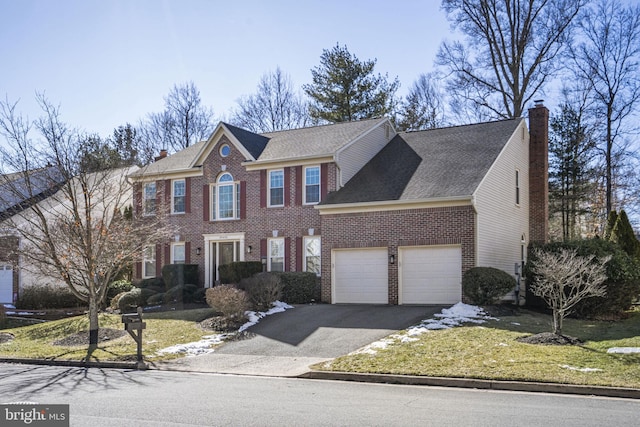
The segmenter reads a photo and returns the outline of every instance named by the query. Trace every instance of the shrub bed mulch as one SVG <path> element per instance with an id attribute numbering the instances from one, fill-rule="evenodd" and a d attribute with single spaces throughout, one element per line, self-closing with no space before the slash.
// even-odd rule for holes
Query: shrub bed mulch
<path id="1" fill-rule="evenodd" d="M 89 344 L 89 331 L 84 331 L 70 335 L 69 335 L 59 340 L 53 342 L 54 345 L 61 346 L 80 346 Z M 106 328 L 100 328 L 98 332 L 99 334 L 98 341 L 107 341 L 120 338 L 128 334 L 127 331 L 118 329 Z"/>
<path id="2" fill-rule="evenodd" d="M 532 344 L 553 345 L 577 345 L 582 344 L 582 341 L 576 338 L 564 335 L 559 335 L 549 332 L 544 332 L 533 335 L 524 337 L 517 338 L 516 341 L 524 343 Z"/>

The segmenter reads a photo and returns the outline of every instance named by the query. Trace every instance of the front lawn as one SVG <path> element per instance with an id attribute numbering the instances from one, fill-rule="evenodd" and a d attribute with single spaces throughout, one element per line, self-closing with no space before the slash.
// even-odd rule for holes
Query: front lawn
<path id="1" fill-rule="evenodd" d="M 32 325 L 0 330 L 1 333 L 11 334 L 15 337 L 11 341 L 0 343 L 0 357 L 13 358 L 39 358 L 55 360 L 124 361 L 135 361 L 137 348 L 135 342 L 128 333 L 124 333 L 120 315 L 101 314 L 99 318 L 100 330 L 100 343 L 96 349 L 88 355 L 88 344 L 75 345 L 69 338 L 88 329 L 88 319 L 86 315 Z M 177 311 L 144 314 L 144 321 L 147 327 L 143 331 L 143 354 L 148 362 L 172 359 L 181 356 L 177 354 L 157 354 L 158 350 L 177 344 L 198 341 L 213 332 L 200 329 L 197 323 L 213 315 L 215 310 L 208 308 L 191 310 Z"/>
<path id="2" fill-rule="evenodd" d="M 517 338 L 551 330 L 551 316 L 525 310 L 520 310 L 509 315 L 499 316 L 499 320 L 490 320 L 480 325 L 471 324 L 442 330 L 432 330 L 409 338 L 405 332 L 379 346 L 372 346 L 367 351 L 341 357 L 329 363 L 318 365 L 316 369 L 348 372 L 397 374 L 504 380 L 532 381 L 640 388 L 640 354 L 611 354 L 606 351 L 613 347 L 640 347 L 640 310 L 631 311 L 628 318 L 617 322 L 566 320 L 564 333 L 582 340 L 583 344 L 579 346 L 568 346 L 529 344 L 517 342 Z"/>

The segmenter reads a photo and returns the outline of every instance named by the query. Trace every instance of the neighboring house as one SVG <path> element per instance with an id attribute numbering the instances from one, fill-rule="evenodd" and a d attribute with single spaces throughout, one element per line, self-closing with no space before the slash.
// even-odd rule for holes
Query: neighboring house
<path id="1" fill-rule="evenodd" d="M 38 221 L 34 219 L 31 207 L 38 203 L 48 221 L 60 215 L 68 216 L 73 214 L 69 209 L 67 198 L 61 189 L 64 179 L 51 167 L 28 173 L 29 185 L 24 182 L 27 178 L 23 173 L 0 176 L 0 303 L 12 303 L 16 301 L 20 292 L 26 287 L 42 285 L 67 286 L 60 278 L 47 275 L 18 253 L 25 246 L 20 237 L 20 230 L 35 229 L 31 222 L 37 227 Z M 92 187 L 110 191 L 117 187 L 116 182 L 122 182 L 122 194 L 116 199 L 121 202 L 119 208 L 132 206 L 131 186 L 126 185 L 125 177 L 139 168 L 134 166 L 89 175 L 89 180 L 93 179 L 100 183 Z M 95 205 L 95 220 L 105 209 L 114 212 L 110 202 L 115 197 L 104 196 L 104 192 L 92 194 Z M 77 188 L 78 194 L 83 190 Z M 25 194 L 20 198 L 18 194 Z"/>
<path id="2" fill-rule="evenodd" d="M 19 258 L 17 251 L 19 244 L 19 239 L 15 230 L 9 219 L 50 196 L 56 192 L 63 181 L 59 173 L 52 167 L 48 167 L 31 171 L 27 174 L 19 173 L 0 175 L 0 303 L 14 303 L 19 293 L 21 278 L 19 272 Z"/>
<path id="3" fill-rule="evenodd" d="M 474 266 L 493 266 L 514 274 L 515 265 L 524 261 L 528 242 L 547 240 L 547 138 L 548 110 L 541 104 L 530 110 L 531 137 L 523 118 L 424 131 L 396 134 L 390 122 L 383 118 L 262 134 L 258 135 L 221 122 L 209 139 L 170 156 L 165 157 L 131 175 L 137 210 L 151 216 L 167 211 L 170 222 L 183 230 L 171 240 L 149 247 L 145 259 L 137 264 L 136 278 L 158 276 L 164 263 L 198 263 L 205 288 L 215 285 L 219 279 L 218 266 L 234 261 L 262 261 L 267 271 L 313 271 L 321 276 L 322 300 L 329 303 L 448 304 L 462 300 L 461 279 L 463 272 Z"/>

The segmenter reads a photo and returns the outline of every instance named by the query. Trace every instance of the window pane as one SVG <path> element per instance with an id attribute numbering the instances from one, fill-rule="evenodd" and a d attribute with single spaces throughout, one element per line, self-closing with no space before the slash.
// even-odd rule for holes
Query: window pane
<path id="1" fill-rule="evenodd" d="M 144 255 L 143 266 L 144 266 L 143 277 L 154 277 L 156 272 L 155 256 L 155 247 L 151 246 L 147 246 L 144 251 Z"/>
<path id="2" fill-rule="evenodd" d="M 173 181 L 173 213 L 185 213 L 185 181 L 183 180 Z"/>
<path id="3" fill-rule="evenodd" d="M 269 172 L 269 177 L 270 199 L 269 201 L 271 206 L 278 206 L 284 204 L 284 171 L 273 171 Z"/>
<path id="4" fill-rule="evenodd" d="M 320 200 L 320 167 L 310 167 L 305 169 L 305 203 L 318 203 Z"/>
<path id="5" fill-rule="evenodd" d="M 184 196 L 185 194 L 185 181 L 183 180 L 177 180 L 179 181 L 174 181 L 174 196 Z"/>
<path id="6" fill-rule="evenodd" d="M 155 182 L 153 183 L 149 183 L 145 184 L 144 189 L 144 214 L 151 214 L 155 213 L 156 201 L 156 186 Z"/>
<path id="7" fill-rule="evenodd" d="M 234 185 L 220 185 L 218 188 L 218 210 L 219 208 L 218 217 L 219 219 L 223 219 L 234 218 Z"/>
<path id="8" fill-rule="evenodd" d="M 317 273 L 315 274 L 320 275 L 321 269 L 321 241 L 319 237 L 310 237 L 305 239 L 305 251 L 304 255 L 305 259 L 305 271 L 312 272 Z"/>
<path id="9" fill-rule="evenodd" d="M 177 245 L 173 245 L 173 262 L 174 264 L 178 264 L 185 263 L 185 245 L 183 244 L 175 244 Z"/>
<path id="10" fill-rule="evenodd" d="M 270 241 L 269 255 L 270 257 L 270 271 L 284 271 L 284 239 L 275 239 Z"/>

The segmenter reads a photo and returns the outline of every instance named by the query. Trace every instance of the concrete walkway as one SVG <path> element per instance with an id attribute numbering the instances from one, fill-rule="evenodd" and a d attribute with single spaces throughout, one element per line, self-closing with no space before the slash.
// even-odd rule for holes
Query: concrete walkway
<path id="1" fill-rule="evenodd" d="M 236 341 L 228 342 L 214 352 L 209 354 L 178 359 L 174 361 L 160 363 L 154 367 L 160 369 L 253 375 L 295 377 L 310 371 L 309 366 L 347 354 L 393 333 L 418 323 L 441 311 L 441 306 L 386 306 L 358 305 L 321 305 L 301 305 L 287 311 L 269 316 L 247 330 L 246 337 Z"/>

